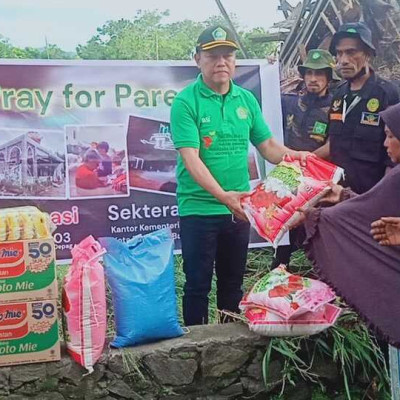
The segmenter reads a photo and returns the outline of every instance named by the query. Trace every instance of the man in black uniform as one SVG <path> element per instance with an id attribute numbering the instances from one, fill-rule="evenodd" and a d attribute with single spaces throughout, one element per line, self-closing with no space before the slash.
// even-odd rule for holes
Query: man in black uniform
<path id="1" fill-rule="evenodd" d="M 314 152 L 317 156 L 323 156 L 326 154 L 319 154 L 319 148 L 325 144 L 327 140 L 328 126 L 328 113 L 332 100 L 332 96 L 329 92 L 328 87 L 332 79 L 338 79 L 334 70 L 335 62 L 332 56 L 328 51 L 321 49 L 313 49 L 308 52 L 306 61 L 298 69 L 300 74 L 304 80 L 305 88 L 304 93 L 282 95 L 282 110 L 284 126 L 284 144 L 293 150 Z M 298 248 L 298 242 L 297 238 L 299 235 L 298 229 L 290 231 L 290 244 L 286 246 L 279 246 L 277 250 L 276 256 L 273 262 L 273 266 L 277 266 L 280 264 L 288 264 L 292 253 Z"/>
<path id="2" fill-rule="evenodd" d="M 328 112 L 331 104 L 332 96 L 328 90 L 329 82 L 336 76 L 334 70 L 335 62 L 332 56 L 328 51 L 320 49 L 309 50 L 307 58 L 304 64 L 298 67 L 299 72 L 304 79 L 305 87 L 304 93 L 298 94 L 290 94 L 282 96 L 282 108 L 284 124 L 284 141 L 286 146 L 294 150 L 301 150 L 314 152 L 318 155 L 317 149 L 323 145 L 327 141 L 328 121 Z"/>
<path id="3" fill-rule="evenodd" d="M 333 97 L 329 115 L 328 143 L 320 150 L 325 156 L 329 154 L 332 162 L 345 169 L 345 178 L 344 185 L 349 187 L 357 193 L 364 193 L 374 186 L 384 175 L 386 169 L 390 164 L 383 143 L 385 139 L 383 122 L 378 113 L 393 104 L 399 103 L 399 94 L 397 89 L 394 85 L 375 75 L 369 62 L 376 54 L 371 32 L 365 23 L 354 23 L 344 24 L 333 37 L 330 49 L 331 53 L 336 55 L 338 71 L 345 81 L 336 91 Z"/>

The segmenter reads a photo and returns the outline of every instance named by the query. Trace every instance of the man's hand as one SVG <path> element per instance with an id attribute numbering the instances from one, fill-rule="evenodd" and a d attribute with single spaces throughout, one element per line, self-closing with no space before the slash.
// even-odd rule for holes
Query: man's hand
<path id="1" fill-rule="evenodd" d="M 306 164 L 306 159 L 308 156 L 312 156 L 314 157 L 316 156 L 312 153 L 307 151 L 293 151 L 293 150 L 287 153 L 287 154 L 292 157 L 292 158 L 300 161 L 301 166 L 306 167 L 307 163 Z"/>
<path id="2" fill-rule="evenodd" d="M 273 138 L 268 138 L 270 139 L 265 140 L 258 145 L 257 148 L 263 158 L 273 164 L 277 164 L 281 162 L 285 157 L 285 155 L 292 157 L 293 159 L 300 160 L 301 165 L 304 167 L 306 166 L 306 156 L 314 156 L 313 153 L 308 152 L 304 151 L 296 151 L 289 148 L 280 143 Z"/>
<path id="3" fill-rule="evenodd" d="M 246 193 L 231 191 L 226 191 L 220 201 L 224 204 L 225 204 L 234 215 L 240 219 L 247 221 L 248 220 L 245 214 L 240 202 L 241 198 L 248 194 Z"/>
<path id="4" fill-rule="evenodd" d="M 371 233 L 374 239 L 379 242 L 380 245 L 387 246 L 400 245 L 400 217 L 383 217 L 379 220 L 375 221 L 371 224 Z"/>
<path id="5" fill-rule="evenodd" d="M 341 200 L 341 195 L 344 188 L 340 185 L 336 184 L 333 184 L 330 186 L 331 190 L 328 194 L 319 201 L 319 203 L 326 203 L 334 205 L 339 203 Z"/>

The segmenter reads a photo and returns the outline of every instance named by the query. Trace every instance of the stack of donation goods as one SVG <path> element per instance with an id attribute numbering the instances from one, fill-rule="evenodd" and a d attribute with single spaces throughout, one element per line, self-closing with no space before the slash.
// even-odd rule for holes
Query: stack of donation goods
<path id="1" fill-rule="evenodd" d="M 106 278 L 111 290 L 115 320 L 116 335 L 110 346 L 120 348 L 179 336 L 184 333 L 178 322 L 175 287 L 173 250 L 174 242 L 170 229 L 163 229 L 144 235 L 138 235 L 125 242 L 112 238 L 100 238 L 98 242 L 90 235 L 72 249 L 72 264 L 64 280 L 62 299 L 65 339 L 69 354 L 90 373 L 103 352 L 107 331 Z M 34 207 L 21 207 L 0 210 L 0 366 L 36 362 L 60 360 L 57 312 L 57 286 L 55 266 L 55 249 L 49 216 Z M 280 266 L 263 277 L 242 300 L 240 307 L 245 313 L 250 329 L 262 335 L 284 336 L 313 334 L 333 325 L 341 310 L 331 303 L 335 298 L 334 292 L 325 283 L 288 273 L 284 266 Z M 268 174 L 267 178 L 242 200 L 243 207 L 251 223 L 260 235 L 276 246 L 285 232 L 293 227 L 299 216 L 298 209 L 311 206 L 330 190 L 330 185 L 339 181 L 343 170 L 313 156 L 308 156 L 304 167 L 296 160 L 287 157 Z M 104 267 L 100 262 L 103 257 Z"/>
<path id="2" fill-rule="evenodd" d="M 340 314 L 340 308 L 330 303 L 335 299 L 335 294 L 325 283 L 289 273 L 283 264 L 270 272 L 258 281 L 240 303 L 240 307 L 244 312 L 250 329 L 260 334 L 270 336 L 291 336 L 315 334 L 333 325 Z M 307 156 L 305 166 L 301 165 L 299 161 L 288 156 L 269 173 L 264 181 L 257 185 L 253 191 L 242 199 L 242 206 L 251 224 L 260 236 L 269 241 L 276 248 L 283 235 L 297 224 L 301 215 L 299 210 L 305 211 L 314 205 L 331 190 L 331 185 L 337 183 L 343 175 L 342 169 L 315 156 Z"/>
<path id="3" fill-rule="evenodd" d="M 49 216 L 34 207 L 18 207 L 0 210 L 0 366 L 60 360 L 60 348 L 58 328 L 56 265 L 54 242 L 52 238 L 52 228 Z"/>

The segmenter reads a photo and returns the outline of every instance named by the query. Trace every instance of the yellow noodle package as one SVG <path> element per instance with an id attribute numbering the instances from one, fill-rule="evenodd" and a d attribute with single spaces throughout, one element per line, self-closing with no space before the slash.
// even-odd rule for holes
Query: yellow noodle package
<path id="1" fill-rule="evenodd" d="M 35 239 L 43 239 L 50 238 L 52 233 L 55 229 L 54 225 L 51 223 L 49 215 L 40 211 L 38 208 L 31 206 L 26 206 L 24 207 L 19 207 L 0 209 L 0 242 Z"/>

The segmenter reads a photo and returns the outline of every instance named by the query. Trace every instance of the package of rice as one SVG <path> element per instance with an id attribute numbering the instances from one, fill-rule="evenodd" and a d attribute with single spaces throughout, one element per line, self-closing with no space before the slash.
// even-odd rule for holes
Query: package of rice
<path id="1" fill-rule="evenodd" d="M 72 249 L 72 263 L 64 280 L 62 301 L 65 339 L 67 350 L 73 359 L 87 369 L 89 373 L 93 372 L 93 367 L 102 354 L 105 343 L 107 323 L 106 296 L 103 266 L 99 262 L 105 251 L 93 237 L 89 236 L 82 241 Z"/>
<path id="2" fill-rule="evenodd" d="M 306 166 L 301 166 L 299 161 L 288 156 L 269 173 L 264 181 L 257 185 L 255 189 L 248 195 L 244 196 L 241 201 L 244 211 L 250 222 L 260 236 L 269 241 L 276 247 L 284 234 L 297 223 L 301 215 L 298 211 L 300 209 L 304 210 L 316 204 L 330 189 L 330 185 L 339 181 L 343 174 L 342 169 L 315 156 L 311 155 L 306 158 Z"/>
<path id="3" fill-rule="evenodd" d="M 292 274 L 287 271 L 284 265 L 280 265 L 260 279 L 244 297 L 240 303 L 240 308 L 244 310 L 255 307 L 260 307 L 265 308 L 269 311 L 286 320 L 297 318 L 301 315 L 306 313 L 319 311 L 322 307 L 336 298 L 335 293 L 324 283 L 320 281 Z"/>
<path id="4" fill-rule="evenodd" d="M 277 315 L 265 308 L 259 307 L 250 307 L 246 310 L 245 315 L 250 330 L 258 334 L 266 336 L 284 337 L 291 336 L 305 336 L 317 334 L 330 327 L 335 323 L 341 312 L 340 308 L 332 304 L 325 304 L 318 311 L 305 313 L 298 317 L 287 320 Z"/>

